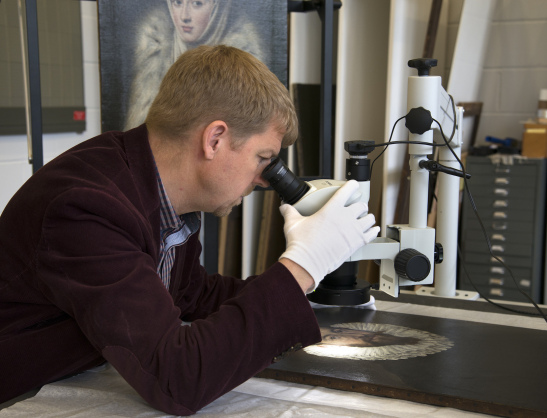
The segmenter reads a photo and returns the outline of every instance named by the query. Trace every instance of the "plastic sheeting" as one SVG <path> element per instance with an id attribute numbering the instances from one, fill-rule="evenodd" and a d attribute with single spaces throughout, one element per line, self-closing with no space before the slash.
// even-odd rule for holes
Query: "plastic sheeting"
<path id="1" fill-rule="evenodd" d="M 450 418 L 469 417 L 484 417 L 485 415 L 468 413 L 456 410 L 385 398 L 257 378 L 253 378 L 215 401 L 198 412 L 197 417 L 280 417 L 284 418 L 301 417 L 397 417 L 403 418 L 422 417 Z M 149 406 L 125 381 L 112 366 L 107 364 L 77 376 L 45 386 L 33 397 L 0 411 L 0 418 L 26 418 L 30 417 L 53 418 L 67 417 L 74 418 L 97 418 L 116 417 L 149 418 L 172 417 Z"/>

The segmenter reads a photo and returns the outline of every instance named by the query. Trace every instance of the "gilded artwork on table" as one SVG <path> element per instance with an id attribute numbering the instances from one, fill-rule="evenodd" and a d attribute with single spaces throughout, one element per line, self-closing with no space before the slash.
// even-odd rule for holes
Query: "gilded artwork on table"
<path id="1" fill-rule="evenodd" d="M 321 327 L 322 342 L 304 349 L 306 353 L 318 356 L 355 360 L 398 360 L 425 356 L 449 349 L 454 345 L 448 338 L 425 331 L 396 325 L 355 322 L 329 325 Z"/>
<path id="2" fill-rule="evenodd" d="M 501 416 L 547 416 L 547 399 L 544 395 L 544 382 L 547 375 L 547 364 L 544 360 L 544 349 L 547 345 L 547 333 L 542 329 L 532 329 L 429 316 L 344 307 L 314 309 L 324 341 L 315 345 L 306 347 L 273 364 L 258 375 L 262 377 L 400 399 Z"/>

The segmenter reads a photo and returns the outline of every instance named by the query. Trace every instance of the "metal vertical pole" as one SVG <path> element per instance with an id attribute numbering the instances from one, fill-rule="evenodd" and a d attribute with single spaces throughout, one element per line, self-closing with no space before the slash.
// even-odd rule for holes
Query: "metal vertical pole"
<path id="1" fill-rule="evenodd" d="M 27 39 L 29 92 L 31 120 L 32 152 L 31 162 L 33 166 L 33 173 L 43 166 L 42 122 L 41 96 L 38 35 L 37 8 L 36 0 L 26 0 Z"/>
<path id="2" fill-rule="evenodd" d="M 219 220 L 217 217 L 210 213 L 205 213 L 203 221 L 205 250 L 204 253 L 204 259 L 203 264 L 208 274 L 214 274 L 218 272 L 219 240 L 218 234 Z"/>
<path id="3" fill-rule="evenodd" d="M 334 7 L 333 0 L 323 0 L 322 4 L 319 8 L 319 13 L 322 23 L 322 55 L 321 59 L 322 63 L 320 99 L 320 174 L 323 178 L 332 178 L 332 109 L 333 63 L 333 35 Z"/>

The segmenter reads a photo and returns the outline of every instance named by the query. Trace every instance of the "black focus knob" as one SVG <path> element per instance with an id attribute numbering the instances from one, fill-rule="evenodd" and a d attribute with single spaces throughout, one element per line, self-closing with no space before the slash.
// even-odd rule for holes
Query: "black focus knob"
<path id="1" fill-rule="evenodd" d="M 414 249 L 405 249 L 398 253 L 394 261 L 394 266 L 397 273 L 400 277 L 406 279 L 417 282 L 425 279 L 429 274 L 431 270 L 431 264 L 429 260 L 425 255 Z"/>
<path id="2" fill-rule="evenodd" d="M 365 156 L 374 151 L 375 147 L 375 141 L 355 140 L 357 141 L 346 141 L 343 146 L 350 156 Z"/>
<path id="3" fill-rule="evenodd" d="M 421 107 L 416 108 L 412 108 L 408 113 L 405 118 L 405 125 L 411 133 L 421 135 L 431 129 L 431 126 L 433 122 L 433 118 L 430 111 L 420 106 Z"/>
<path id="4" fill-rule="evenodd" d="M 444 250 L 441 243 L 435 243 L 434 258 L 435 264 L 439 264 L 443 262 L 444 256 Z"/>
<path id="5" fill-rule="evenodd" d="M 408 66 L 412 68 L 417 68 L 419 76 L 428 76 L 430 72 L 431 68 L 437 66 L 437 60 L 430 58 L 419 58 L 417 59 L 413 59 L 408 61 Z"/>

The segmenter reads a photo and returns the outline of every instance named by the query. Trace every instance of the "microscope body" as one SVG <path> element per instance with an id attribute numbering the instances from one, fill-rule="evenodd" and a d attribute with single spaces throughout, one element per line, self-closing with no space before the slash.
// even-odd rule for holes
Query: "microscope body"
<path id="1" fill-rule="evenodd" d="M 310 187 L 307 193 L 293 205 L 301 215 L 308 216 L 314 213 L 321 208 L 346 181 L 323 179 L 319 179 L 306 182 Z M 365 181 L 363 182 L 359 182 L 360 187 L 358 191 L 352 195 L 347 203 L 347 205 L 360 201 L 368 203 L 370 195 L 370 181 Z"/>
<path id="2" fill-rule="evenodd" d="M 346 262 L 357 262 L 363 260 L 371 260 L 378 261 L 380 265 L 380 278 L 379 285 L 381 290 L 395 297 L 398 296 L 399 286 L 406 286 L 418 284 L 431 284 L 433 280 L 433 271 L 431 267 L 435 258 L 435 229 L 429 227 L 421 228 L 414 228 L 407 225 L 388 225 L 385 237 L 379 237 L 359 249 Z M 321 208 L 330 198 L 346 181 L 320 179 L 306 182 L 310 187 L 307 193 L 293 205 L 302 215 L 307 216 L 311 215 Z M 370 193 L 370 180 L 359 181 L 360 189 L 348 200 L 347 205 L 360 201 L 368 204 Z M 328 304 L 345 305 L 342 294 L 339 301 L 336 290 L 350 291 L 347 284 L 340 284 L 335 275 L 330 282 L 322 283 L 322 287 L 335 287 L 335 294 L 325 299 L 334 301 Z M 369 300 L 362 300 L 361 303 L 365 303 Z"/>
<path id="3" fill-rule="evenodd" d="M 429 285 L 434 283 L 434 263 L 444 267 L 438 271 L 443 275 L 443 282 L 436 290 L 439 296 L 451 297 L 455 291 L 459 183 L 456 159 L 452 156 L 454 150 L 442 149 L 438 160 L 446 165 L 436 165 L 438 171 L 439 197 L 437 214 L 438 236 L 435 229 L 427 226 L 429 193 L 429 171 L 427 155 L 431 154 L 434 139 L 433 120 L 440 120 L 439 127 L 454 128 L 450 146 L 460 153 L 461 141 L 461 131 L 456 127 L 462 123 L 463 111 L 460 107 L 454 114 L 450 110 L 450 98 L 442 86 L 440 76 L 429 76 L 429 69 L 436 64 L 436 60 L 426 59 L 410 60 L 408 65 L 418 69 L 418 76 L 409 76 L 408 87 L 406 125 L 409 131 L 410 196 L 409 203 L 409 223 L 402 225 L 387 225 L 384 234 L 358 250 L 336 271 L 328 275 L 321 283 L 315 292 L 308 296 L 311 301 L 328 305 L 356 305 L 368 302 L 371 285 L 357 278 L 357 262 L 363 260 L 373 260 L 380 265 L 379 289 L 397 298 L 401 286 Z M 305 182 L 299 179 L 281 162 L 273 162 L 264 172 L 264 176 L 285 202 L 291 204 L 303 215 L 308 216 L 319 210 L 345 181 L 329 180 L 316 180 Z M 352 196 L 347 205 L 359 200 L 368 204 L 370 193 L 370 163 L 366 155 L 375 149 L 372 141 L 347 141 L 344 146 L 350 157 L 346 161 L 346 180 L 357 180 L 360 185 L 359 191 Z M 444 246 L 448 252 L 448 262 L 443 262 Z"/>

